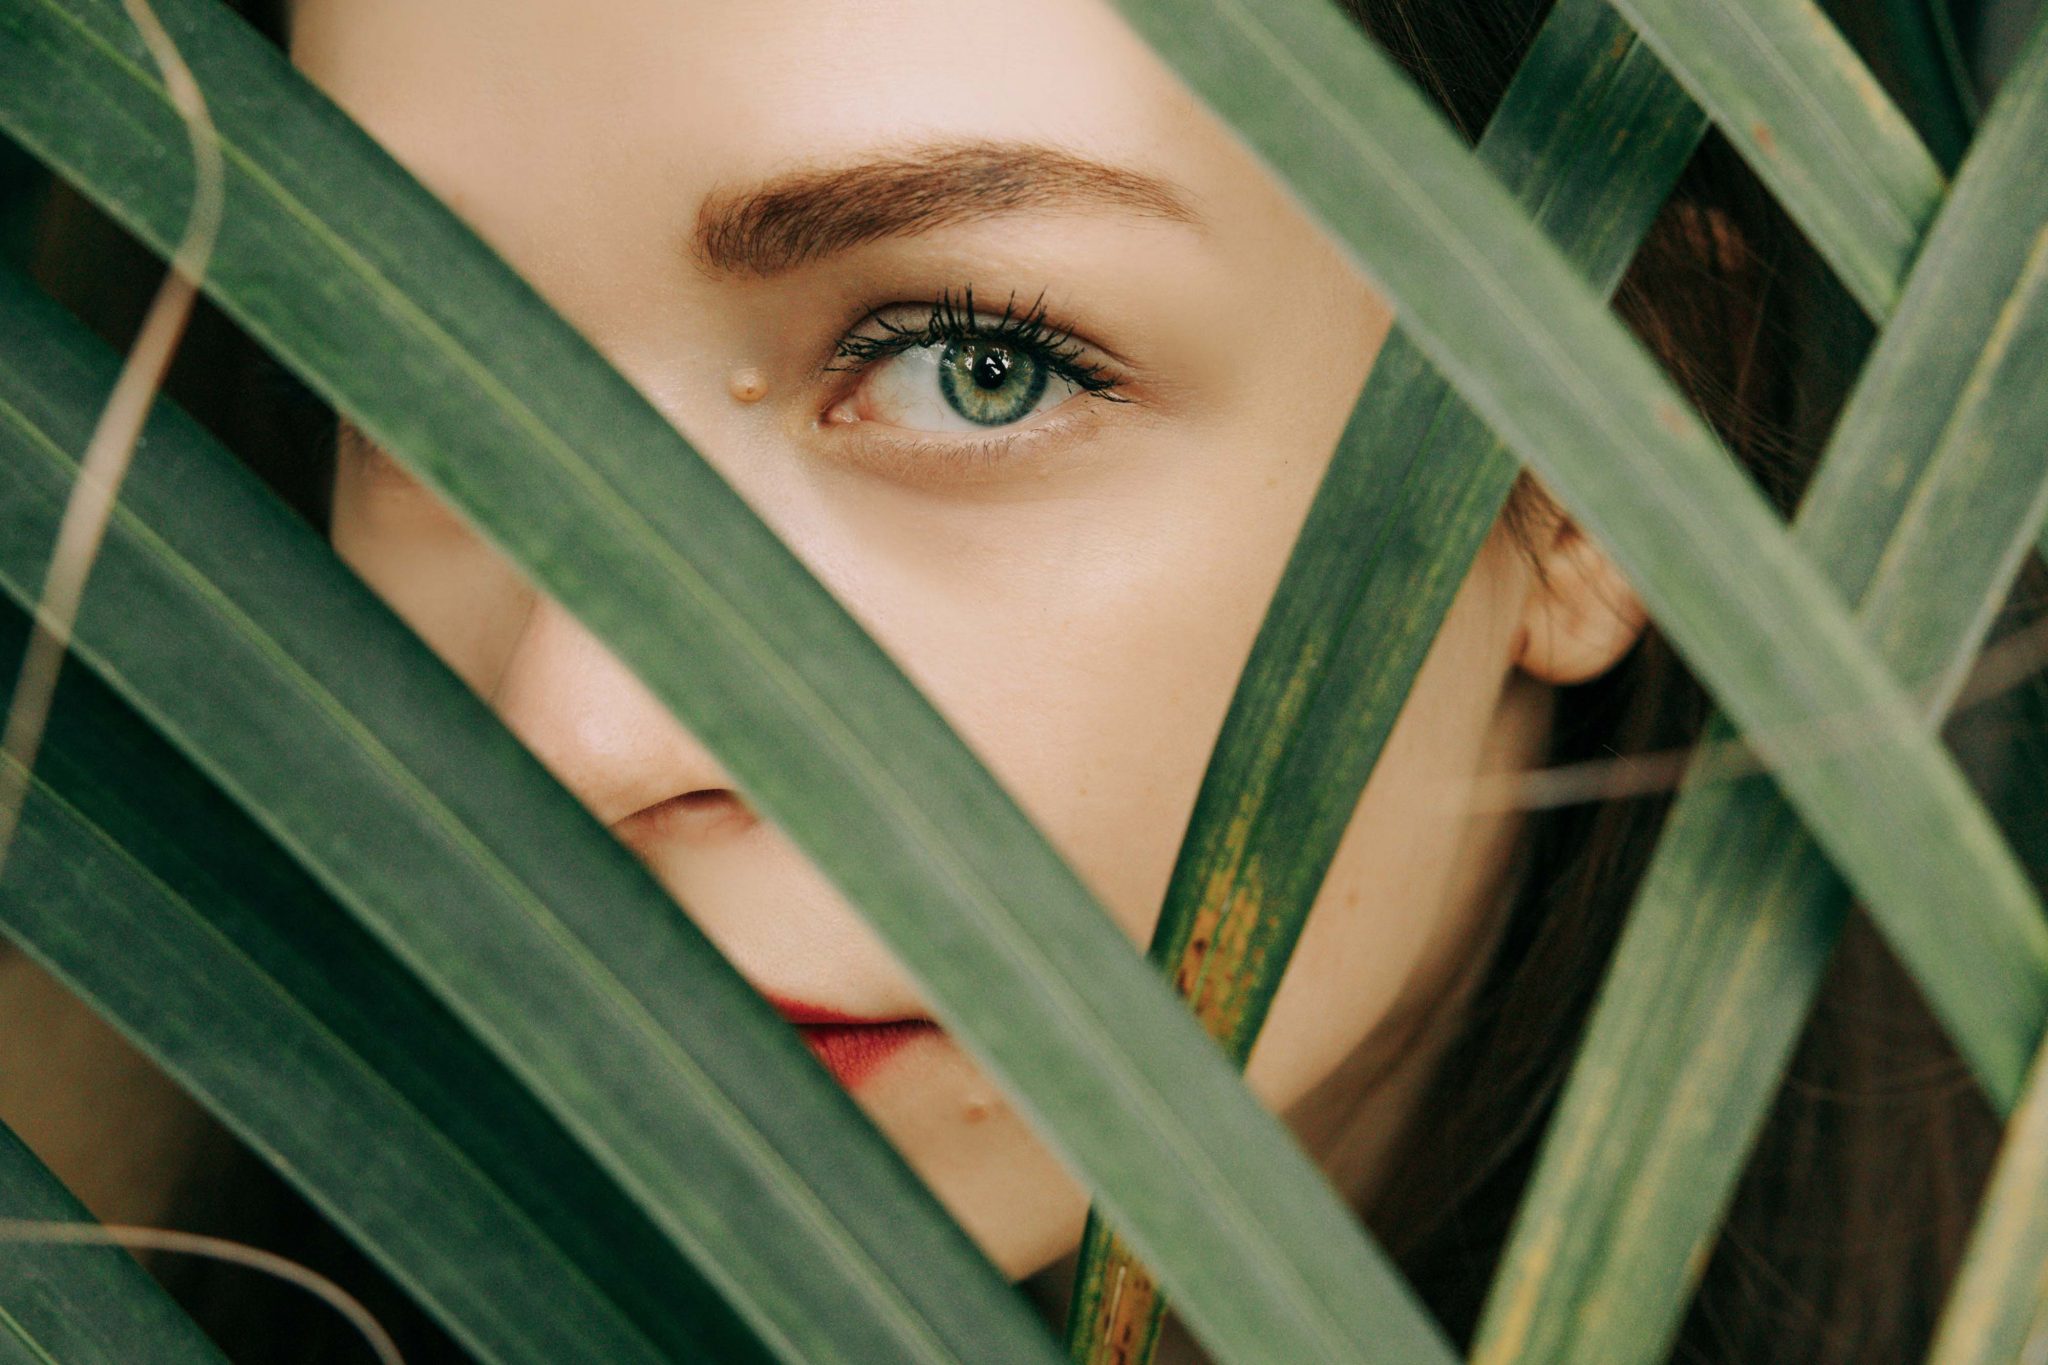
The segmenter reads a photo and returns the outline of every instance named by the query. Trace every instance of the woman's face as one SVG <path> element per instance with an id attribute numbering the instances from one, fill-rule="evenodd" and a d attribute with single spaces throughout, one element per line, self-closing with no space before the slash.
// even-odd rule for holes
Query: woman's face
<path id="1" fill-rule="evenodd" d="M 517 267 L 676 423 L 929 694 L 1139 944 L 1148 938 L 1211 744 L 1316 483 L 1389 323 L 1389 310 L 1276 185 L 1098 0 L 886 0 L 822 7 L 814 1 L 301 0 L 294 59 Z M 923 1015 L 918 986 L 780 832 L 752 817 L 718 764 L 608 653 L 385 457 L 344 432 L 335 501 L 336 546 L 656 874 L 746 976 L 763 990 L 869 1018 Z M 1460 952 L 1491 901 L 1509 827 L 1459 810 L 1458 780 L 1525 761 L 1542 735 L 1548 682 L 1604 666 L 1625 642 L 1538 580 L 1498 527 L 1460 595 L 1348 832 L 1248 1072 L 1344 1186 L 1362 1189 L 1405 1096 L 1401 1066 L 1365 1095 L 1380 1043 Z M 1043 1268 L 1076 1242 L 1086 1199 L 962 1052 L 941 1034 L 904 1048 L 852 1086 L 856 1098 L 987 1250 L 1014 1277 Z"/>

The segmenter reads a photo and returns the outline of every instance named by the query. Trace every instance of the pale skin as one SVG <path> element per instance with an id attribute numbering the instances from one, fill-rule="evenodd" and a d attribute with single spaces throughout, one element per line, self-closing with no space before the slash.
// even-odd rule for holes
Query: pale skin
<path id="1" fill-rule="evenodd" d="M 814 0 L 624 0 L 596 7 L 555 0 L 301 0 L 294 17 L 293 60 L 517 267 L 661 409 L 894 656 L 1047 833 L 1135 944 L 1147 941 L 1216 729 L 1329 453 L 1391 322 L 1386 300 L 1099 0 L 1004 6 L 957 0 L 877 0 L 820 14 Z M 1616 664 L 1643 629 L 1642 609 L 1604 554 L 1560 519 L 1523 544 L 1496 526 L 1456 600 L 1345 837 L 1247 1072 L 1352 1200 L 1368 1197 L 1452 1012 L 1430 1011 L 1477 953 L 1502 892 L 1515 817 L 1462 809 L 1465 782 L 1539 761 L 1554 690 Z M 345 432 L 335 487 L 336 548 L 645 862 L 741 971 L 763 989 L 863 1015 L 925 1013 L 917 984 L 780 831 L 756 817 L 719 763 L 596 641 L 383 454 Z M 942 1036 L 911 1045 L 855 1088 L 855 1098 L 1004 1272 L 1057 1303 L 1087 1198 L 965 1053 Z M 697 248 L 700 215 L 801 173 L 1028 146 L 1144 179 L 1164 200 L 1100 193 L 973 208 L 762 270 L 723 268 Z M 941 341 L 859 364 L 840 342 L 926 322 L 935 299 L 971 288 L 985 322 L 1032 303 L 1121 403 L 1050 375 L 1043 396 L 1014 420 L 964 422 L 934 377 Z M 97 1137 L 69 1079 L 121 1065 L 119 1046 L 97 1036 L 71 1045 L 72 1067 L 4 1065 L 18 1030 L 0 1026 L 0 1114 L 43 1116 L 45 1154 L 121 1208 L 144 1211 L 192 1151 L 189 1128 L 167 1121 L 153 1144 Z"/>

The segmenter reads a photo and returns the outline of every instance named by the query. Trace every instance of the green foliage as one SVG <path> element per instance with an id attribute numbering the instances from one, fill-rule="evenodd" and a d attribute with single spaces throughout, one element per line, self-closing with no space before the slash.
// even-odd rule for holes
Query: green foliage
<path id="1" fill-rule="evenodd" d="M 1295 191 L 1402 312 L 1319 492 L 1214 754 L 1148 965 L 925 699 L 686 441 L 488 249 L 213 0 L 165 0 L 162 15 L 205 89 L 228 157 L 228 215 L 206 288 L 256 337 L 462 512 L 629 664 L 858 908 L 1099 1200 L 1074 1346 L 1092 1350 L 1102 1273 L 1153 1274 L 1218 1360 L 1448 1361 L 1451 1349 L 1378 1250 L 1237 1077 L 1345 823 L 1469 560 L 1522 461 L 1612 553 L 1726 715 L 1709 737 L 1748 745 L 1769 774 L 1688 784 L 1639 898 L 1480 1330 L 1480 1360 L 1649 1361 L 1664 1353 L 1852 896 L 1865 904 L 2014 1128 L 1936 1357 L 1944 1365 L 2012 1359 L 2032 1331 L 2048 1237 L 2048 1092 L 2023 1090 L 2048 1014 L 2048 927 L 2027 875 L 1935 736 L 2048 504 L 2048 179 L 2048 35 L 2022 57 L 1950 186 L 1844 40 L 1804 0 L 1563 0 L 1477 157 L 1328 0 L 1117 0 L 1134 26 Z M 161 405 L 94 576 L 67 686 L 0 889 L 0 922 L 282 1170 L 482 1360 L 1050 1360 L 1051 1338 L 851 1104 L 658 887 L 386 610 L 193 426 Z M 1884 333 L 1789 531 L 1603 302 L 1707 116 L 1749 160 Z M 160 253 L 176 240 L 192 190 L 183 126 L 114 0 L 0 0 L 0 125 Z M 17 641 L 112 364 L 46 303 L 0 279 L 0 583 L 15 603 L 0 636 Z M 0 1257 L 1 1346 L 27 1359 L 119 1359 L 58 1342 L 64 1302 L 132 1305 L 126 1358 L 208 1358 L 120 1252 L 9 1248 Z M 17 1144 L 0 1140 L 0 1178 L 28 1216 L 78 1216 Z"/>
<path id="2" fill-rule="evenodd" d="M 1123 7 L 1178 68 L 1265 155 L 1397 301 L 1410 334 L 1623 569 L 1664 630 L 1729 713 L 1852 886 L 1888 922 L 1948 925 L 1921 982 L 1993 1087 L 2011 1094 L 2030 1054 L 2022 1044 L 2048 1017 L 2048 927 L 2025 873 L 1896 680 L 1859 636 L 1839 596 L 1663 374 L 1492 179 L 1457 146 L 1453 132 L 1375 49 L 1343 38 L 1346 21 L 1321 0 L 1271 0 L 1253 13 L 1231 0 L 1209 0 L 1217 28 L 1239 38 L 1223 44 L 1149 0 L 1127 0 Z M 1845 724 L 1866 742 L 1843 743 Z"/>
<path id="3" fill-rule="evenodd" d="M 1868 312 L 1880 321 L 1892 314 L 1902 279 L 1946 188 L 1938 165 L 1863 64 L 1813 0 L 1620 0 L 1616 7 L 1630 19 L 1773 191 Z"/>
<path id="4" fill-rule="evenodd" d="M 1260 1107 L 1051 848 L 880 650 L 659 414 L 448 212 L 214 3 L 160 7 L 212 101 L 229 168 L 228 211 L 207 288 L 250 329 L 472 519 L 625 658 L 864 912 L 915 973 L 949 1031 L 1007 1081 L 1177 1292 L 1201 1302 L 1211 1339 L 1313 1359 L 1353 1354 L 1405 1323 L 1410 1354 L 1438 1351 L 1434 1329 L 1272 1115 Z M 822 1358 L 861 1347 L 832 1328 L 857 1312 L 895 1340 L 874 1350 L 913 1359 L 936 1350 L 932 1319 L 978 1320 L 948 1292 L 967 1277 L 930 1273 L 890 1230 L 899 1201 L 875 1193 L 837 1213 L 874 1231 L 827 1258 L 739 1225 L 713 1251 L 698 1244 L 691 1207 L 711 1188 L 692 1179 L 672 1125 L 689 1121 L 698 1084 L 662 1028 L 714 1033 L 780 1029 L 758 1003 L 629 987 L 684 950 L 648 943 L 648 919 L 567 891 L 543 914 L 506 871 L 542 848 L 518 822 L 483 848 L 417 773 L 444 753 L 424 711 L 394 708 L 395 733 L 365 733 L 356 663 L 312 686 L 303 664 L 252 641 L 268 669 L 212 673 L 207 686 L 262 688 L 227 711 L 184 670 L 165 668 L 143 709 L 183 705 L 171 737 L 268 827 L 586 1142 L 712 1278 L 765 1259 L 741 1312 L 785 1355 Z M 116 5 L 83 1 L 0 8 L 0 121 L 159 250 L 177 235 L 190 186 L 177 122 Z M 309 771 L 361 788 L 396 782 L 411 809 L 382 819 L 379 839 L 422 851 L 365 864 Z M 809 1208 L 808 1186 L 738 1170 L 729 1197 L 828 1227 Z M 862 1263 L 885 1244 L 903 1258 L 891 1280 L 924 1314 L 860 1301 L 881 1271 Z M 284 746 L 235 722 L 288 705 L 313 728 Z M 489 901 L 421 894 L 426 875 L 502 884 Z M 757 1119 L 802 1134 L 806 1111 L 793 1096 Z M 162 615 L 133 632 L 138 649 L 165 648 Z M 843 1272 L 843 1300 L 815 1288 L 821 1265 Z M 598 1029 L 629 1050 L 590 1065 Z M 570 998 L 588 1002 L 588 1027 L 566 1025 Z M 457 779 L 494 797 L 487 766 Z M 554 997 L 533 982 L 537 962 L 555 977 Z M 287 278 L 319 280 L 316 290 L 279 290 Z"/>
<path id="5" fill-rule="evenodd" d="M 1817 991 L 1849 894 L 1766 777 L 1694 784 L 1678 801 L 1641 890 L 1498 1278 L 1474 1355 L 1481 1361 L 1657 1360 L 1668 1346 L 1687 1290 Z M 2048 221 L 2048 183 L 2027 171 L 2048 133 L 2048 42 L 2006 89 L 1932 232 L 1900 306 L 1839 423 L 1794 527 L 1800 545 L 1832 573 L 1895 673 L 1916 690 L 1931 729 L 1954 699 L 1990 619 L 2048 514 L 2048 442 L 2026 438 L 2048 415 L 2037 359 L 2048 340 L 2048 262 L 2039 225 Z M 1971 989 L 1970 971 L 1942 961 L 1949 930 L 1936 915 L 1884 926 L 1925 981 L 1946 967 L 1957 991 Z M 1988 1069 L 1978 1066 L 1995 1100 L 2010 1106 L 2020 1072 Z M 2039 1028 L 2010 1039 L 2004 1055 L 2023 1060 L 2039 1047 Z M 1708 743 L 1726 743 L 1733 730 L 1711 727 Z"/>
<path id="6" fill-rule="evenodd" d="M 0 1130 L 0 1244 L 0 1359 L 11 1365 L 127 1365 L 143 1359 L 168 1365 L 224 1365 L 222 1357 L 126 1251 L 109 1245 L 49 1246 L 29 1239 L 35 1225 L 50 1223 L 92 1225 L 90 1215 L 12 1132 Z"/>
<path id="7" fill-rule="evenodd" d="M 118 1023 L 380 1259 L 484 1359 L 507 1361 L 742 1359 L 751 1336 L 560 1123 L 322 889 L 129 710 L 77 669 L 52 724 L 32 803 L 0 884 L 6 930 Z M 274 716 L 245 754 L 211 752 L 214 762 L 263 764 L 288 726 L 316 753 L 323 717 L 353 708 L 360 729 L 414 731 L 440 767 L 421 780 L 461 779 L 450 800 L 482 826 L 474 841 L 518 849 L 531 826 L 505 820 L 521 806 L 549 828 L 550 858 L 490 878 L 432 848 L 421 860 L 456 870 L 410 883 L 434 904 L 460 906 L 604 903 L 614 933 L 632 923 L 677 960 L 643 985 L 746 1009 L 753 1001 L 710 948 L 680 932 L 660 890 L 560 793 L 311 534 L 194 425 L 169 408 L 157 413 L 96 572 L 106 608 L 86 617 L 78 646 L 169 729 L 219 715 L 237 735 L 253 710 Z M 11 512 L 0 545 L 0 580 L 18 603 L 31 597 L 97 404 L 110 386 L 115 358 L 18 279 L 0 278 L 0 311 L 27 324 L 0 339 L 0 489 Z M 892 1173 L 818 1166 L 782 1116 L 798 1117 L 812 1137 L 865 1129 L 783 1039 L 697 1027 L 682 1035 L 736 1095 L 695 1096 L 702 1118 L 666 1117 L 706 1155 L 719 1149 L 722 1108 L 761 1112 L 773 1138 L 727 1123 L 726 1146 L 786 1148 L 828 1201 L 859 1207 Z M 324 782 L 308 795 L 326 823 L 354 842 L 421 825 L 389 750 L 360 783 Z M 537 1024 L 630 1057 L 635 1041 L 576 1018 L 594 996 L 532 964 L 516 975 Z M 744 1212 L 716 1161 L 678 1175 L 707 1214 Z M 257 680 L 293 654 L 346 688 L 339 698 L 302 674 L 297 691 L 260 692 Z M 409 877 L 401 844 L 385 867 Z M 348 877 L 381 861 L 351 857 Z"/>
<path id="8" fill-rule="evenodd" d="M 1397 328 L 1386 340 L 1331 460 L 1238 686 L 1202 785 L 1148 952 L 1240 1067 L 1249 1054 L 1325 873 L 1441 621 L 1508 495 L 1518 466 L 1490 430 Z M 1602 0 L 1563 0 L 1550 17 L 1476 151 L 1602 292 L 1612 290 L 1705 128 L 1703 116 Z M 1155 1339 L 1165 1306 L 1100 1218 L 1091 1218 L 1077 1270 L 1069 1349 L 1082 1359 L 1126 1340 L 1127 1323 L 1142 1320 L 1141 1340 Z"/>

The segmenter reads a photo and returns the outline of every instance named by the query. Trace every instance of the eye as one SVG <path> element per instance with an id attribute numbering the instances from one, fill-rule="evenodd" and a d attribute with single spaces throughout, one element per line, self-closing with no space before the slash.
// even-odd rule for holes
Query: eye
<path id="1" fill-rule="evenodd" d="M 847 335 L 838 345 L 836 369 L 856 369 L 862 374 L 859 386 L 834 409 L 833 419 L 878 422 L 909 430 L 971 432 L 1011 426 L 1087 392 L 1113 398 L 1114 383 L 1071 337 L 1047 323 L 1038 305 L 1020 317 L 1009 307 L 999 316 L 974 312 L 970 291 L 956 304 L 949 293 L 910 317 L 879 312 L 865 321 L 870 330 Z"/>
<path id="2" fill-rule="evenodd" d="M 1060 403 L 1082 391 L 1072 380 L 1052 374 L 1045 360 L 1021 348 L 998 342 L 967 340 L 915 346 L 875 365 L 865 385 L 873 419 L 916 430 L 967 430 L 1010 425 Z"/>

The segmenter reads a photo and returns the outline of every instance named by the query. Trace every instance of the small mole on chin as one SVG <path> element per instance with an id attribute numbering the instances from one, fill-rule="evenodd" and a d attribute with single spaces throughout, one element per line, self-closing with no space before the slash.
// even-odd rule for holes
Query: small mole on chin
<path id="1" fill-rule="evenodd" d="M 734 370 L 728 380 L 728 389 L 734 399 L 743 403 L 755 403 L 765 396 L 768 387 L 766 378 L 760 370 L 750 367 Z"/>

